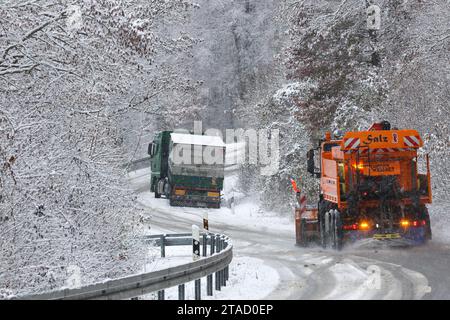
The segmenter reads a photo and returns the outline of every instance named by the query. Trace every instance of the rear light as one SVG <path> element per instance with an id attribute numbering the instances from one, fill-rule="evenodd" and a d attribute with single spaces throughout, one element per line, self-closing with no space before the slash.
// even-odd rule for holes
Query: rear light
<path id="1" fill-rule="evenodd" d="M 186 194 L 186 190 L 182 189 L 175 189 L 175 195 L 182 196 L 184 196 Z"/>
<path id="2" fill-rule="evenodd" d="M 358 229 L 358 225 L 356 224 L 353 224 L 349 225 L 344 225 L 343 228 L 345 230 L 356 230 Z"/>
<path id="3" fill-rule="evenodd" d="M 220 193 L 218 192 L 208 192 L 207 195 L 209 197 L 219 197 L 220 195 Z"/>
<path id="4" fill-rule="evenodd" d="M 364 163 L 360 162 L 359 164 L 354 163 L 353 166 L 355 169 L 363 170 L 364 168 Z"/>
<path id="5" fill-rule="evenodd" d="M 343 226 L 343 230 L 347 230 L 345 231 L 352 230 L 368 230 L 370 229 L 370 225 L 368 222 L 364 221 L 363 221 L 358 224 L 359 223 L 355 223 L 350 225 L 345 225 Z"/>
<path id="6" fill-rule="evenodd" d="M 368 230 L 369 228 L 369 223 L 364 221 L 359 224 L 359 229 L 362 230 Z"/>
<path id="7" fill-rule="evenodd" d="M 408 220 L 401 220 L 400 223 L 401 227 L 409 227 L 410 223 Z"/>
<path id="8" fill-rule="evenodd" d="M 415 227 L 425 226 L 426 225 L 426 221 L 424 220 L 421 220 L 417 221 L 413 221 L 412 225 Z"/>

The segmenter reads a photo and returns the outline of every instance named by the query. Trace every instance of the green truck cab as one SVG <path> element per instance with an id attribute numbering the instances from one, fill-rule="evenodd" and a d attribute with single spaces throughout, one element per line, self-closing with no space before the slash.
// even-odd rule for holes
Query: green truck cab
<path id="1" fill-rule="evenodd" d="M 163 131 L 155 134 L 153 141 L 148 145 L 148 152 L 151 162 L 151 175 L 150 190 L 155 194 L 155 198 L 160 198 L 162 195 L 169 199 L 171 206 L 186 206 L 197 207 L 220 208 L 224 179 L 225 145 L 220 137 L 179 133 L 175 133 L 171 131 Z M 213 162 L 208 155 L 213 155 Z"/>

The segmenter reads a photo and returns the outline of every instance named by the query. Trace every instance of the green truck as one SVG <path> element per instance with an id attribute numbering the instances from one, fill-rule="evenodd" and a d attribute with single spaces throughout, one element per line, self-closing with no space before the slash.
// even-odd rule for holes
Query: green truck
<path id="1" fill-rule="evenodd" d="M 220 208 L 224 179 L 225 155 L 225 144 L 219 136 L 213 136 L 178 133 L 171 131 L 162 131 L 157 133 L 148 147 L 151 163 L 151 180 L 150 189 L 158 199 L 163 195 L 170 200 L 170 206 L 184 206 L 197 207 Z"/>

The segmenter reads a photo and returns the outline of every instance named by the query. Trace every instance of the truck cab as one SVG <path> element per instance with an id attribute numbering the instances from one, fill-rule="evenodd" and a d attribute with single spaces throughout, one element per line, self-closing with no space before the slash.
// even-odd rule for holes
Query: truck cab
<path id="1" fill-rule="evenodd" d="M 158 182 L 166 180 L 168 177 L 168 161 L 169 153 L 170 135 L 173 131 L 163 131 L 155 134 L 153 141 L 149 144 L 148 149 L 148 153 L 150 157 L 151 167 L 151 177 L 150 190 L 155 193 L 155 198 L 160 198 L 164 191 L 162 185 L 158 190 Z"/>

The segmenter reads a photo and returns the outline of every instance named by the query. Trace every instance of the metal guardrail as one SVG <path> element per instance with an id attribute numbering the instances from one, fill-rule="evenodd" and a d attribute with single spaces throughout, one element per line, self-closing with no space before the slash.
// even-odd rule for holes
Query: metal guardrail
<path id="1" fill-rule="evenodd" d="M 125 277 L 104 282 L 73 289 L 63 289 L 40 294 L 25 296 L 20 296 L 15 299 L 38 300 L 83 300 L 94 299 L 99 300 L 122 299 L 134 298 L 146 294 L 157 291 L 160 299 L 164 299 L 164 289 L 179 285 L 179 297 L 184 300 L 184 284 L 194 280 L 196 281 L 196 289 L 199 287 L 201 277 L 207 277 L 207 289 L 208 295 L 212 295 L 212 274 L 215 273 L 216 283 L 216 290 L 220 290 L 220 287 L 225 285 L 228 278 L 228 266 L 232 260 L 233 255 L 231 241 L 227 236 L 218 234 L 202 234 L 200 238 L 200 243 L 203 247 L 203 258 L 193 262 L 162 270 Z M 165 247 L 170 246 L 179 246 L 192 245 L 193 241 L 191 234 L 167 234 L 167 235 L 145 236 L 143 240 L 161 247 L 161 255 L 165 257 Z M 200 300 L 199 292 L 196 291 L 196 298 Z M 209 256 L 207 256 L 208 246 L 210 247 Z"/>
<path id="2" fill-rule="evenodd" d="M 57 290 L 40 294 L 16 297 L 15 299 L 36 300 L 81 300 L 96 299 L 100 300 L 113 299 L 123 299 L 134 298 L 146 294 L 157 291 L 159 299 L 164 299 L 164 289 L 179 285 L 179 298 L 184 300 L 184 284 L 193 280 L 196 282 L 196 298 L 200 300 L 200 278 L 207 276 L 207 294 L 212 296 L 212 276 L 215 272 L 216 290 L 220 290 L 221 286 L 225 286 L 228 279 L 228 266 L 233 259 L 231 240 L 224 235 L 212 234 L 201 235 L 200 244 L 203 248 L 202 253 L 203 258 L 197 261 L 158 271 L 136 275 L 85 286 L 78 288 Z M 171 234 L 148 236 L 143 237 L 144 242 L 151 243 L 161 248 L 161 257 L 165 257 L 165 247 L 170 246 L 178 246 L 193 245 L 192 233 Z M 150 167 L 150 156 L 127 163 L 123 167 L 129 171 L 134 171 Z M 207 257 L 208 247 L 210 256 Z"/>

